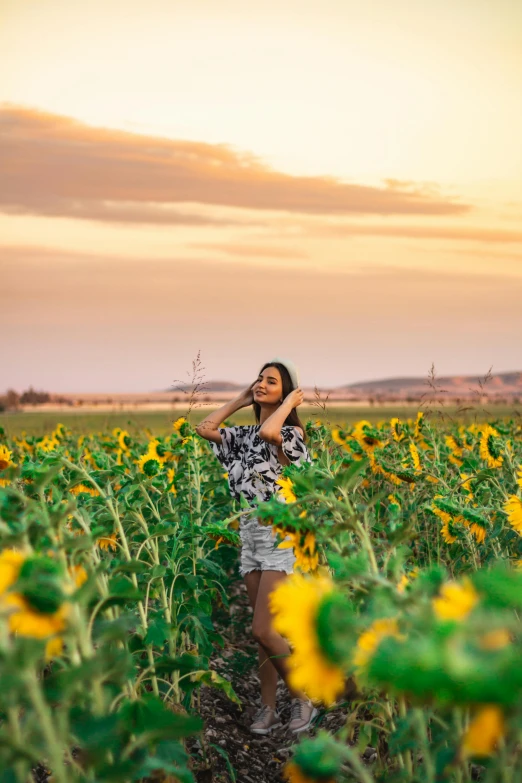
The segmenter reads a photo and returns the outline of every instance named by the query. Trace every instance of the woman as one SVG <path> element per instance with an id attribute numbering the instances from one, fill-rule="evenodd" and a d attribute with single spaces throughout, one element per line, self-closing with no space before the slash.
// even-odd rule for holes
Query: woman
<path id="1" fill-rule="evenodd" d="M 300 388 L 297 368 L 288 360 L 277 358 L 263 365 L 256 380 L 237 397 L 206 417 L 196 428 L 198 434 L 210 441 L 214 453 L 227 470 L 230 492 L 238 501 L 242 494 L 250 504 L 256 497 L 266 501 L 280 488 L 275 483 L 285 465 L 312 461 L 305 444 L 305 434 L 295 408 L 303 402 L 303 393 Z M 278 674 L 283 678 L 292 696 L 291 715 L 288 729 L 295 733 L 306 730 L 318 712 L 305 694 L 289 688 L 287 661 L 290 649 L 285 639 L 272 628 L 268 599 L 270 593 L 293 570 L 295 559 L 292 549 L 279 549 L 270 526 L 264 526 L 248 512 L 240 520 L 241 554 L 240 572 L 244 579 L 253 612 L 252 634 L 258 643 L 261 692 L 261 708 L 255 716 L 251 731 L 257 734 L 266 734 L 282 724 L 276 708 L 276 693 Z M 219 424 L 238 410 L 253 404 L 257 425 L 219 428 Z"/>

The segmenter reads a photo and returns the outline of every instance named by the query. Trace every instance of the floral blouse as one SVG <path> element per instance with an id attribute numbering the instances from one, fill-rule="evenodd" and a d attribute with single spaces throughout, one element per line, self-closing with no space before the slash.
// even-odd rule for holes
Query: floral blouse
<path id="1" fill-rule="evenodd" d="M 228 482 L 231 495 L 239 502 L 241 493 L 249 503 L 256 497 L 263 501 L 267 500 L 279 489 L 275 483 L 280 477 L 283 467 L 278 458 L 278 446 L 267 442 L 259 436 L 260 425 L 240 425 L 219 429 L 222 439 L 221 445 L 210 440 L 210 445 L 215 455 L 228 472 Z M 299 429 L 291 425 L 281 427 L 282 442 L 281 449 L 291 463 L 298 465 L 312 460 Z"/>

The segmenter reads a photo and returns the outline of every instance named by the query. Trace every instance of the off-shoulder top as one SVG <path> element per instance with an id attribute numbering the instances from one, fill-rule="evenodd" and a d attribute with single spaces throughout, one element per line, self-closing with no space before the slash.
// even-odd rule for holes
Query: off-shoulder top
<path id="1" fill-rule="evenodd" d="M 221 445 L 210 440 L 211 448 L 218 459 L 228 472 L 228 482 L 231 495 L 238 501 L 242 494 L 250 505 L 256 497 L 266 502 L 279 488 L 275 483 L 279 478 L 284 466 L 279 462 L 276 444 L 268 443 L 259 436 L 260 425 L 238 425 L 219 429 L 222 439 Z M 282 442 L 281 448 L 292 464 L 300 465 L 305 462 L 313 462 L 299 429 L 291 425 L 281 427 Z"/>

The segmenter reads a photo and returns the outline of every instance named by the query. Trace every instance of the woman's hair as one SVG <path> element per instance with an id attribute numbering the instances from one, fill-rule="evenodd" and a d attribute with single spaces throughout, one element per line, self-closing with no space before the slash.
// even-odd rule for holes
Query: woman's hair
<path id="1" fill-rule="evenodd" d="M 268 367 L 272 366 L 278 369 L 280 373 L 282 382 L 282 396 L 284 400 L 289 393 L 293 390 L 293 385 L 289 373 L 285 366 L 277 362 L 266 362 L 258 373 L 260 374 Z M 283 426 L 291 425 L 300 427 L 303 431 L 303 439 L 306 443 L 306 431 L 297 413 L 297 408 L 293 408 L 285 420 Z M 254 401 L 253 405 L 256 422 L 259 423 L 261 406 L 258 402 Z"/>

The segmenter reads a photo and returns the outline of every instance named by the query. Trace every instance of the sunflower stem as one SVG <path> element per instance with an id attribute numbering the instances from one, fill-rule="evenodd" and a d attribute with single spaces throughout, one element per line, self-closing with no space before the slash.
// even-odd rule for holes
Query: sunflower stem
<path id="1" fill-rule="evenodd" d="M 34 670 L 28 670 L 25 675 L 25 681 L 29 697 L 39 721 L 39 725 L 47 746 L 49 762 L 52 768 L 53 778 L 59 783 L 68 783 L 67 774 L 63 759 L 63 750 L 55 731 L 53 719 L 51 712 L 44 698 L 40 683 Z"/>

